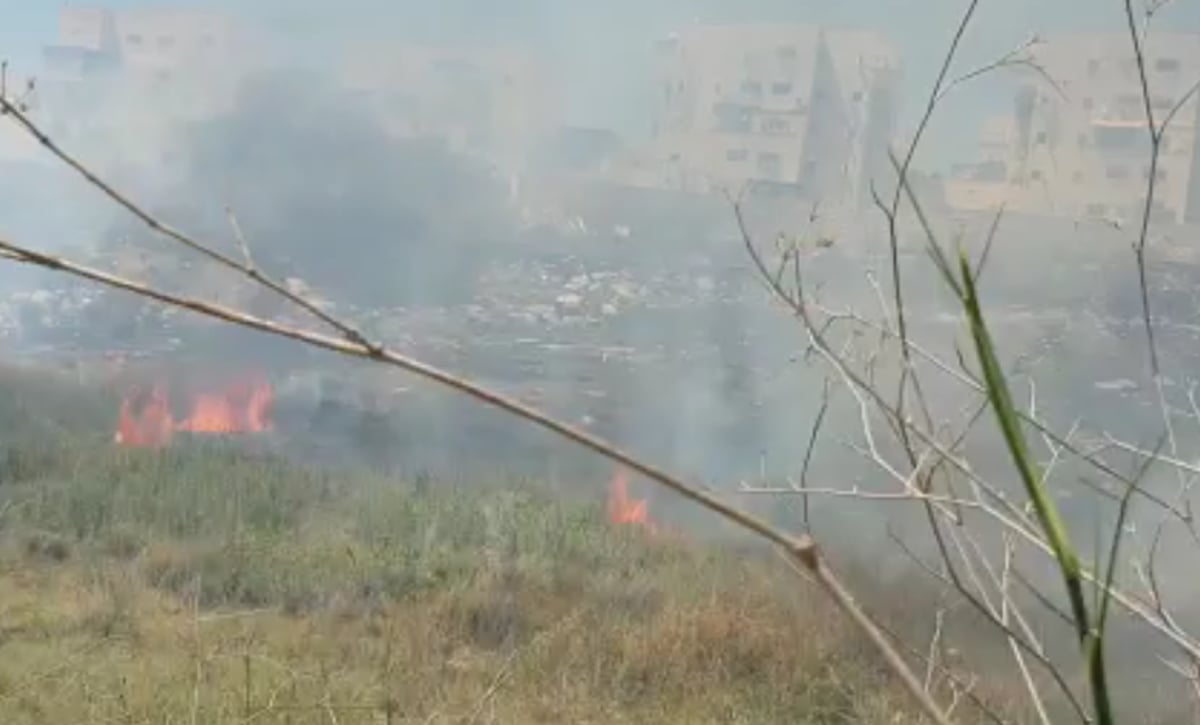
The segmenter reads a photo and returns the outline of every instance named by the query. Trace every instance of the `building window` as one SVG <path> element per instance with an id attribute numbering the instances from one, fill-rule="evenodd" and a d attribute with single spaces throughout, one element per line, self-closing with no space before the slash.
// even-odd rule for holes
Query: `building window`
<path id="1" fill-rule="evenodd" d="M 1128 93 L 1119 95 L 1116 99 L 1116 103 L 1120 113 L 1124 116 L 1136 115 L 1140 116 L 1143 112 L 1144 103 L 1141 94 Z"/>
<path id="2" fill-rule="evenodd" d="M 1006 180 L 1008 172 L 1006 162 L 993 160 L 975 163 L 953 165 L 951 173 L 953 178 L 981 182 L 1002 182 Z"/>
<path id="3" fill-rule="evenodd" d="M 1158 168 L 1155 173 L 1155 181 L 1160 183 L 1165 181 L 1167 177 L 1166 169 Z M 1149 180 L 1150 176 L 1150 170 L 1148 166 L 1142 172 L 1143 179 Z"/>
<path id="4" fill-rule="evenodd" d="M 793 59 L 797 57 L 797 50 L 795 46 L 781 46 L 778 50 L 779 57 L 785 59 Z"/>
<path id="5" fill-rule="evenodd" d="M 761 129 L 763 133 L 772 134 L 786 134 L 791 132 L 791 124 L 786 118 L 774 117 L 763 118 Z"/>
<path id="6" fill-rule="evenodd" d="M 1167 221 L 1174 219 L 1175 213 L 1161 200 L 1157 199 L 1152 202 L 1150 215 L 1152 219 Z M 1144 198 L 1139 201 L 1139 205 L 1145 203 Z"/>
<path id="7" fill-rule="evenodd" d="M 762 83 L 757 81 L 747 80 L 742 83 L 741 88 L 743 94 L 755 96 L 761 96 L 763 92 L 763 88 Z"/>
<path id="8" fill-rule="evenodd" d="M 1030 176 L 1032 180 L 1037 181 L 1042 180 L 1043 176 L 1041 170 L 1037 169 L 1031 171 Z"/>
<path id="9" fill-rule="evenodd" d="M 771 90 L 774 95 L 784 95 L 792 93 L 793 85 L 789 82 L 777 82 L 772 84 Z"/>
<path id="10" fill-rule="evenodd" d="M 732 162 L 743 162 L 747 160 L 749 155 L 747 149 L 729 149 L 726 153 L 726 160 Z"/>
<path id="11" fill-rule="evenodd" d="M 158 38 L 158 46 L 161 48 L 172 48 L 175 44 L 175 38 L 168 36 L 162 36 Z"/>
<path id="12" fill-rule="evenodd" d="M 856 103 L 862 101 L 864 93 L 861 90 L 852 92 L 852 101 Z"/>
<path id="13" fill-rule="evenodd" d="M 1083 183 L 1084 176 L 1082 172 L 1076 171 L 1073 175 L 1073 179 L 1074 183 L 1079 184 Z"/>
<path id="14" fill-rule="evenodd" d="M 1089 111 L 1093 109 L 1094 105 L 1094 100 L 1090 97 L 1085 97 L 1082 101 L 1082 106 L 1084 109 Z"/>
<path id="15" fill-rule="evenodd" d="M 1087 69 L 1089 76 L 1094 76 L 1098 74 L 1099 70 L 1099 61 L 1095 59 L 1088 60 Z"/>
<path id="16" fill-rule="evenodd" d="M 767 152 L 765 153 L 760 153 L 757 158 L 757 167 L 758 171 L 764 178 L 777 179 L 781 172 L 782 165 L 781 156 L 777 153 Z"/>
<path id="17" fill-rule="evenodd" d="M 1037 144 L 1043 144 L 1047 143 L 1047 133 L 1044 131 L 1039 131 L 1036 135 L 1035 139 Z"/>
<path id="18" fill-rule="evenodd" d="M 1129 127 L 1096 127 L 1093 131 L 1093 140 L 1096 147 L 1105 150 L 1130 149 L 1136 147 L 1138 143 L 1145 140 L 1145 128 Z"/>
<path id="19" fill-rule="evenodd" d="M 127 43 L 134 46 L 138 46 L 142 45 L 143 41 L 143 37 L 139 34 L 131 34 L 126 36 Z"/>
<path id="20" fill-rule="evenodd" d="M 1152 107 L 1157 110 L 1170 110 L 1174 105 L 1174 101 L 1172 98 L 1165 96 L 1157 96 L 1152 99 Z"/>
<path id="21" fill-rule="evenodd" d="M 1156 61 L 1155 68 L 1158 72 L 1171 73 L 1178 72 L 1180 68 L 1180 60 L 1173 58 L 1161 58 Z"/>
<path id="22" fill-rule="evenodd" d="M 715 127 L 717 131 L 732 133 L 746 133 L 751 131 L 752 116 L 749 110 L 744 106 L 731 103 L 716 103 L 713 108 L 713 112 L 715 119 Z"/>
<path id="23" fill-rule="evenodd" d="M 1128 178 L 1129 174 L 1127 167 L 1120 165 L 1113 164 L 1108 166 L 1106 169 L 1106 175 L 1108 179 L 1115 180 L 1122 180 Z"/>

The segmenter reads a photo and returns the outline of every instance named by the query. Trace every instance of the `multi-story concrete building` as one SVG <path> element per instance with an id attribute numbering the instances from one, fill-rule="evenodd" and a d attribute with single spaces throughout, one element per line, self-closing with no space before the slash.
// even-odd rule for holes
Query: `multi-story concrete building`
<path id="1" fill-rule="evenodd" d="M 179 121 L 213 118 L 229 111 L 236 102 L 236 84 L 258 56 L 259 44 L 230 16 L 220 12 L 186 7 L 149 6 L 115 10 L 98 7 L 68 5 L 60 11 L 58 39 L 43 50 L 43 68 L 38 74 L 38 113 L 58 140 L 75 143 L 95 142 L 105 148 L 96 150 L 129 163 L 162 161 L 167 137 Z"/>
<path id="2" fill-rule="evenodd" d="M 956 164 L 952 167 L 950 177 L 944 185 L 946 202 L 951 208 L 966 211 L 993 210 L 1008 202 L 1012 192 L 1008 177 L 1010 160 L 1016 140 L 1017 129 L 1015 119 L 1010 116 L 994 116 L 985 120 L 980 130 L 978 141 L 979 158 L 970 162 Z"/>
<path id="3" fill-rule="evenodd" d="M 1010 207 L 1040 213 L 1080 217 L 1137 218 L 1144 205 L 1150 170 L 1150 143 L 1138 67 L 1127 33 L 1073 35 L 1050 39 L 1038 48 L 1037 60 L 1051 84 L 1040 72 L 1028 71 L 1014 99 L 1008 153 L 1002 168 Z M 1200 220 L 1200 147 L 1196 135 L 1200 103 L 1184 97 L 1196 77 L 1188 70 L 1200 67 L 1200 35 L 1153 33 L 1145 43 L 1145 68 L 1155 122 L 1160 123 L 1175 110 L 1164 138 L 1157 169 L 1154 213 L 1157 218 L 1179 222 Z"/>
<path id="4" fill-rule="evenodd" d="M 692 27 L 659 42 L 658 53 L 661 101 L 654 129 L 654 147 L 664 170 L 663 185 L 686 188 L 725 187 L 734 191 L 749 184 L 759 189 L 774 189 L 809 199 L 867 202 L 872 181 L 887 186 L 887 151 L 896 121 L 898 80 L 902 71 L 898 51 L 881 35 L 875 32 L 830 30 L 801 25 L 748 24 Z"/>
<path id="5" fill-rule="evenodd" d="M 58 41 L 44 48 L 45 78 L 52 82 L 93 80 L 119 73 L 125 77 L 166 83 L 181 73 L 196 76 L 213 74 L 230 65 L 245 59 L 250 46 L 243 30 L 230 16 L 217 12 L 184 7 L 171 8 L 150 6 L 116 11 L 100 7 L 68 6 L 61 10 Z"/>
<path id="6" fill-rule="evenodd" d="M 509 168 L 523 166 L 539 141 L 543 141 L 560 126 L 558 87 L 548 65 L 532 51 L 516 47 L 483 47 L 392 45 L 363 50 L 343 68 L 343 83 L 375 108 L 399 137 L 434 137 L 444 140 L 453 150 L 489 156 Z"/>

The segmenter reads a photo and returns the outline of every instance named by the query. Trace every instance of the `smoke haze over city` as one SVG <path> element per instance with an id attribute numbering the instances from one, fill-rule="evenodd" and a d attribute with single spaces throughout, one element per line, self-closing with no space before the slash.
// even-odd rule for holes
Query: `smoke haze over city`
<path id="1" fill-rule="evenodd" d="M 816 520 L 846 556 L 877 551 L 879 568 L 912 566 L 891 541 L 928 527 L 924 508 L 893 516 L 858 493 L 939 476 L 997 479 L 994 500 L 1021 494 L 1011 455 L 986 408 L 973 337 L 936 250 L 962 254 L 976 272 L 1002 366 L 1021 408 L 1122 471 L 1136 466 L 1167 430 L 1178 470 L 1157 467 L 1144 478 L 1145 491 L 1189 510 L 1194 496 L 1182 473 L 1200 437 L 1194 370 L 1200 359 L 1195 234 L 1200 227 L 1200 105 L 1193 91 L 1200 68 L 1200 7 L 1184 2 L 1165 4 L 1135 61 L 1119 1 L 984 1 L 964 34 L 927 127 L 921 119 L 967 4 L 960 0 L 607 2 L 264 2 L 45 4 L 0 0 L 0 53 L 29 117 L 63 149 L 151 213 L 361 326 L 372 339 L 493 387 L 630 450 L 796 531 Z M 549 479 L 585 496 L 591 481 L 627 481 L 611 466 L 413 378 L 200 320 L 197 316 L 6 261 L 0 265 L 0 338 L 13 357 L 93 375 L 128 391 L 114 410 L 114 445 L 156 447 L 193 435 L 259 435 L 293 461 L 469 479 L 483 471 Z M 155 286 L 289 324 L 320 325 L 246 279 L 164 239 L 10 122 L 0 132 L 0 234 Z M 1094 482 L 1096 466 L 1041 429 L 1028 435 L 1039 459 L 1064 482 L 1054 493 L 1096 562 L 1119 494 Z M 694 507 L 649 493 L 613 514 L 638 524 L 659 517 L 709 535 Z M 953 473 L 913 453 L 903 427 L 918 419 L 932 440 L 971 461 Z M 900 190 L 895 169 L 919 127 L 923 134 Z M 1151 142 L 1143 113 L 1179 121 Z M 1198 584 L 1171 585 L 1193 619 Z M 865 390 L 899 394 L 892 418 Z M 133 408 L 149 406 L 157 433 L 145 437 Z M 1162 511 L 1136 509 L 1129 525 L 1149 529 Z M 800 482 L 833 495 L 799 503 Z M 1145 213 L 1149 257 L 1133 257 Z M 1165 553 L 1162 566 L 1182 571 L 1189 558 Z M 1153 359 L 1146 353 L 1148 324 L 1158 330 Z"/>

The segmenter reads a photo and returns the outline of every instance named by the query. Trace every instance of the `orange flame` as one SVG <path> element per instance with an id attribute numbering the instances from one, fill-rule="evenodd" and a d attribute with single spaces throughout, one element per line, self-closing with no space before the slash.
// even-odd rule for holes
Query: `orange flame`
<path id="1" fill-rule="evenodd" d="M 637 499 L 631 498 L 628 490 L 629 484 L 627 471 L 618 468 L 611 481 L 609 488 L 608 509 L 610 522 L 617 525 L 631 524 L 639 526 L 652 534 L 658 533 L 658 525 L 649 517 L 648 504 L 645 499 Z"/>
<path id="2" fill-rule="evenodd" d="M 142 389 L 123 399 L 120 409 L 117 430 L 114 437 L 115 442 L 121 445 L 137 447 L 159 448 L 169 443 L 175 428 L 166 393 L 161 385 L 155 385 L 148 390 Z"/>
<path id="3" fill-rule="evenodd" d="M 201 393 L 195 397 L 189 416 L 176 425 L 176 430 L 195 433 L 222 434 L 262 432 L 271 429 L 270 411 L 273 400 L 273 389 L 263 381 L 248 381 L 235 384 L 217 393 Z"/>
<path id="4" fill-rule="evenodd" d="M 273 428 L 270 416 L 274 398 L 273 388 L 265 381 L 254 379 L 229 386 L 221 391 L 200 393 L 194 397 L 189 414 L 184 420 L 174 421 L 166 392 L 161 384 L 153 386 L 149 392 L 138 391 L 122 400 L 114 441 L 122 446 L 158 448 L 169 443 L 174 432 L 188 432 L 196 434 L 230 434 L 263 432 Z"/>

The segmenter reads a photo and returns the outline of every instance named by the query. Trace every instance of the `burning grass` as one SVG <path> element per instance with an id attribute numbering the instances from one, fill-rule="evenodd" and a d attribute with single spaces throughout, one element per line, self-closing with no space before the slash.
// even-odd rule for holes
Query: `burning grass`
<path id="1" fill-rule="evenodd" d="M 185 417 L 176 418 L 165 386 L 161 383 L 136 388 L 123 398 L 119 410 L 114 442 L 130 447 L 159 448 L 168 445 L 176 431 L 202 435 L 234 435 L 260 433 L 272 429 L 271 410 L 275 395 L 270 384 L 259 376 L 250 376 L 230 383 L 220 388 L 193 393 L 190 409 Z"/>
<path id="2" fill-rule="evenodd" d="M 6 723 L 79 722 L 389 722 L 629 723 L 915 722 L 904 698 L 823 598 L 770 558 L 746 561 L 697 543 L 650 535 L 648 509 L 618 474 L 610 499 L 565 500 L 536 485 L 415 484 L 366 473 L 302 471 L 276 460 L 192 445 L 153 450 L 113 446 L 109 436 L 113 406 L 103 427 L 78 419 L 39 434 L 48 454 L 9 473 L 0 490 L 0 720 Z M 0 426 L 16 431 L 32 423 L 4 415 L 14 397 L 0 392 Z"/>

